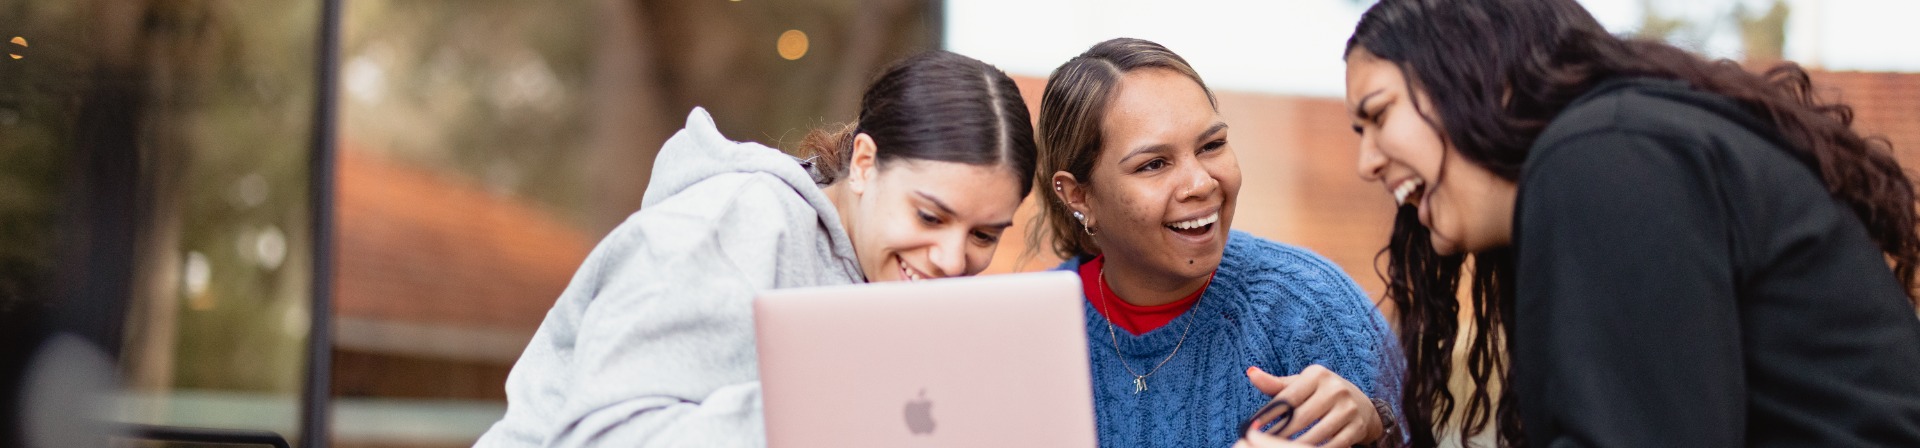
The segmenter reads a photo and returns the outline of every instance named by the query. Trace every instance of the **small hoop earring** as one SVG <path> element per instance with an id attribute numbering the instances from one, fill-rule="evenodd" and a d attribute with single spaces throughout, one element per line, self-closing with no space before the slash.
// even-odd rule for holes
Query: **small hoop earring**
<path id="1" fill-rule="evenodd" d="M 1083 221 L 1083 231 L 1089 236 L 1095 236 L 1098 232 L 1087 225 Z"/>

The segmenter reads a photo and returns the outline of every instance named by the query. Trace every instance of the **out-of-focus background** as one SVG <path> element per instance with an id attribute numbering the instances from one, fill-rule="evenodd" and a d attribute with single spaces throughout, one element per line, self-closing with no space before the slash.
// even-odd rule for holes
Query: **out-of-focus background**
<path id="1" fill-rule="evenodd" d="M 893 59 L 939 47 L 994 63 L 1015 76 L 1033 107 L 1048 70 L 1096 42 L 1121 35 L 1155 40 L 1186 56 L 1217 91 L 1245 176 L 1235 228 L 1326 254 L 1377 297 L 1381 286 L 1372 264 L 1389 226 L 1390 201 L 1381 187 L 1360 182 L 1353 172 L 1355 140 L 1342 106 L 1344 41 L 1368 0 L 1140 0 L 563 0 L 536 2 L 497 0 L 0 0 L 0 200 L 0 360 L 0 381 L 31 384 L 48 357 L 38 342 L 54 330 L 78 334 L 88 356 L 62 357 L 104 364 L 111 420 L 155 425 L 273 431 L 294 441 L 357 447 L 467 446 L 504 412 L 503 380 L 548 309 L 595 242 L 638 207 L 656 150 L 695 105 L 707 107 L 728 137 L 788 148 L 813 127 L 852 119 L 867 80 Z M 1648 0 L 1586 0 L 1588 7 L 1615 32 L 1658 38 L 1756 67 L 1787 59 L 1811 66 L 1822 94 L 1854 104 L 1860 129 L 1888 137 L 1910 167 L 1920 161 L 1920 53 L 1907 46 L 1920 40 L 1920 3 L 1901 0 L 1702 0 L 1676 6 Z M 336 85 L 322 89 L 319 63 L 327 5 L 340 6 Z M 1006 238 L 990 272 L 1045 269 L 1057 259 L 1016 260 L 1027 241 Z M 0 415 L 58 408 L 68 401 L 8 389 Z M 325 413 L 302 413 L 311 382 L 320 382 Z M 316 124 L 330 120 L 334 145 L 316 153 Z M 24 445 L 38 422 L 0 425 Z M 306 349 L 321 342 L 329 362 L 311 363 Z M 324 416 L 325 434 L 302 434 Z M 316 314 L 316 289 L 331 303 Z M 314 250 L 323 232 L 330 250 Z M 316 173 L 327 189 L 316 197 Z"/>

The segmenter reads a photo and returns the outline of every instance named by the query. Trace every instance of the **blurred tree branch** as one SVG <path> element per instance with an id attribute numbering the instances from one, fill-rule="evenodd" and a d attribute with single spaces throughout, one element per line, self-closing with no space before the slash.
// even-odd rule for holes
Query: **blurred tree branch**
<path id="1" fill-rule="evenodd" d="M 1744 58 L 1748 64 L 1758 67 L 1770 66 L 1784 59 L 1784 48 L 1786 33 L 1786 21 L 1790 12 L 1789 7 L 1784 0 L 1773 0 L 1771 6 L 1762 11 L 1753 11 L 1744 3 L 1736 3 L 1732 16 L 1738 25 L 1741 35 Z"/>

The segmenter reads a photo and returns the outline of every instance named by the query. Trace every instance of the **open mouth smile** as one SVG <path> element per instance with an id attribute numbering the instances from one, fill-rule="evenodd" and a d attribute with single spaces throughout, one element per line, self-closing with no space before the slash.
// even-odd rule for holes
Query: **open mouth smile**
<path id="1" fill-rule="evenodd" d="M 1424 181 L 1417 178 L 1412 178 L 1401 182 L 1391 190 L 1397 205 L 1404 205 L 1409 203 L 1409 199 L 1418 200 L 1423 193 Z"/>
<path id="2" fill-rule="evenodd" d="M 1218 221 L 1220 216 L 1218 211 L 1213 211 L 1201 217 L 1180 221 L 1165 224 L 1166 227 L 1176 233 L 1185 236 L 1196 237 L 1203 236 L 1209 233 Z"/>
<path id="3" fill-rule="evenodd" d="M 909 267 L 907 263 L 898 255 L 896 255 L 896 263 L 898 267 L 901 280 L 911 282 L 925 280 L 926 276 L 919 274 L 919 272 Z"/>

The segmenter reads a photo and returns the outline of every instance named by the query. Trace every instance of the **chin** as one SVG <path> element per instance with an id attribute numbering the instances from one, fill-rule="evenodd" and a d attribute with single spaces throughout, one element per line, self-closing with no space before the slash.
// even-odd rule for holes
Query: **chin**
<path id="1" fill-rule="evenodd" d="M 1457 242 L 1449 240 L 1433 239 L 1432 246 L 1436 254 L 1443 256 L 1447 256 L 1466 255 L 1499 249 L 1503 246 L 1491 244 L 1477 244 L 1465 242 Z"/>
<path id="2" fill-rule="evenodd" d="M 1196 260 L 1191 277 L 1196 278 L 1202 278 L 1213 274 L 1221 265 L 1220 260 L 1216 259 L 1211 262 Z"/>
<path id="3" fill-rule="evenodd" d="M 1438 232 L 1432 232 L 1429 227 L 1429 242 L 1432 249 L 1435 253 L 1441 256 L 1452 256 L 1460 254 L 1464 251 L 1461 244 L 1451 239 L 1442 237 Z"/>
<path id="4" fill-rule="evenodd" d="M 902 280 L 898 274 L 899 267 L 891 263 L 885 263 L 871 268 L 863 268 L 863 273 L 868 283 L 894 282 Z"/>
<path id="5" fill-rule="evenodd" d="M 1177 261 L 1172 272 L 1179 272 L 1189 278 L 1202 278 L 1212 273 L 1220 266 L 1223 257 L 1221 252 L 1213 252 L 1213 253 L 1201 256 L 1184 257 Z M 1185 260 L 1192 260 L 1193 264 L 1186 264 Z"/>

